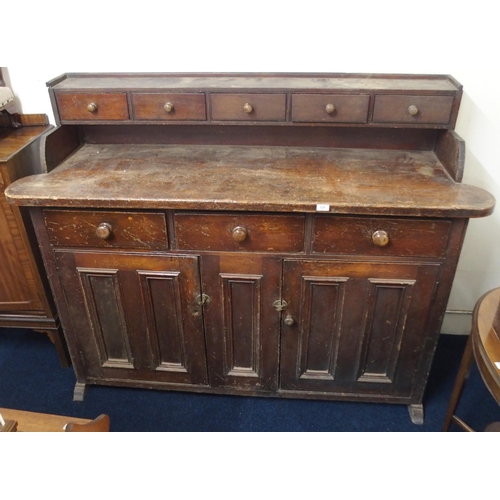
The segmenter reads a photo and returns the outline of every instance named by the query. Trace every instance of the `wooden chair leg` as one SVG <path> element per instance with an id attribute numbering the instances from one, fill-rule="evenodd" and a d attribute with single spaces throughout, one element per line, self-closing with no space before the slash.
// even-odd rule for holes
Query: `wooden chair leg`
<path id="1" fill-rule="evenodd" d="M 65 428 L 65 432 L 109 432 L 110 428 L 110 421 L 109 416 L 105 414 L 102 414 L 92 421 L 88 423 L 83 424 L 73 423 L 68 423 Z"/>
<path id="2" fill-rule="evenodd" d="M 466 345 L 455 382 L 442 431 L 444 432 L 448 431 L 454 418 L 453 418 L 457 407 L 467 378 L 474 360 L 472 345 L 472 335 L 470 335 Z"/>

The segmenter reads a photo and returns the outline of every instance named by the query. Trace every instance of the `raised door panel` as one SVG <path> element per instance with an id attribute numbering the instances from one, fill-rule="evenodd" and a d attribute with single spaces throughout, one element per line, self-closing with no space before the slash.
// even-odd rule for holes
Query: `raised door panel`
<path id="1" fill-rule="evenodd" d="M 426 338 L 425 328 L 439 270 L 439 264 L 414 264 L 362 262 L 358 263 L 286 260 L 284 266 L 283 298 L 288 303 L 287 316 L 293 320 L 293 324 L 282 324 L 281 369 L 280 389 L 284 390 L 363 394 L 379 397 L 410 397 L 413 379 Z"/>
<path id="2" fill-rule="evenodd" d="M 64 289 L 72 324 L 69 341 L 70 349 L 77 349 L 83 357 L 87 377 L 91 379 L 146 380 L 154 383 L 207 384 L 207 371 L 201 309 L 197 302 L 200 291 L 200 284 L 197 256 L 148 256 L 141 254 L 88 253 L 57 251 L 55 255 L 60 279 Z"/>
<path id="3" fill-rule="evenodd" d="M 21 232 L 13 212 L 6 200 L 4 194 L 5 187 L 0 176 L 0 313 L 5 312 L 14 313 L 20 311 L 42 311 L 43 307 L 39 298 L 34 277 L 27 252 L 22 239 Z"/>
<path id="4" fill-rule="evenodd" d="M 248 255 L 242 256 L 207 256 L 203 256 L 202 269 L 203 289 L 209 300 L 205 308 L 205 315 L 210 382 L 211 386 L 230 386 L 241 389 L 272 390 L 277 389 L 278 360 L 279 313 L 273 307 L 273 302 L 279 299 L 281 268 L 279 258 Z"/>

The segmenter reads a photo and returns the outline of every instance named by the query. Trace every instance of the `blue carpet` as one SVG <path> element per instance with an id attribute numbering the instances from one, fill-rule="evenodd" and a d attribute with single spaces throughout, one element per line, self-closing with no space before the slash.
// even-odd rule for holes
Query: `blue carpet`
<path id="1" fill-rule="evenodd" d="M 0 329 L 0 406 L 18 409 L 93 419 L 102 412 L 110 415 L 112 431 L 203 432 L 390 432 L 433 432 L 441 430 L 448 402 L 466 339 L 461 336 L 441 335 L 439 342 L 425 397 L 425 422 L 423 426 L 412 425 L 405 405 L 396 405 L 227 396 L 96 386 L 90 386 L 84 402 L 72 402 L 72 396 L 75 380 L 72 368 L 61 368 L 54 347 L 45 335 L 27 330 Z M 485 387 L 475 366 L 464 391 L 458 414 L 475 429 L 482 429 L 491 421 L 500 421 L 500 409 Z"/>

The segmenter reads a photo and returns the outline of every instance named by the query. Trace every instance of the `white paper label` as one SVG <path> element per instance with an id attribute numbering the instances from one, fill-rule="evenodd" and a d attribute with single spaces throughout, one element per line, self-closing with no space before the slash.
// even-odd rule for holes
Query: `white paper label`
<path id="1" fill-rule="evenodd" d="M 329 212 L 330 210 L 330 205 L 328 204 L 317 204 L 316 207 L 316 211 L 325 212 Z"/>
<path id="2" fill-rule="evenodd" d="M 500 370 L 500 362 L 495 362 L 495 364 L 496 368 Z"/>

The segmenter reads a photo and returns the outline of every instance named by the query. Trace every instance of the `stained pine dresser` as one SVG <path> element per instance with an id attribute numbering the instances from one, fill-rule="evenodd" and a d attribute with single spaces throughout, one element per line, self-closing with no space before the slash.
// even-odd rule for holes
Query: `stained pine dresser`
<path id="1" fill-rule="evenodd" d="M 77 379 L 73 398 L 82 400 L 88 385 L 108 385 L 245 395 L 408 404 L 413 423 L 423 423 L 423 395 L 469 218 L 491 215 L 495 201 L 487 191 L 462 183 L 465 145 L 454 131 L 463 88 L 450 76 L 431 75 L 249 74 L 66 74 L 48 83 L 58 127 L 45 138 L 43 162 L 48 172 L 16 181 L 5 193 L 10 203 L 29 209 L 63 325 Z"/>

